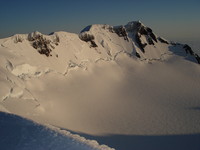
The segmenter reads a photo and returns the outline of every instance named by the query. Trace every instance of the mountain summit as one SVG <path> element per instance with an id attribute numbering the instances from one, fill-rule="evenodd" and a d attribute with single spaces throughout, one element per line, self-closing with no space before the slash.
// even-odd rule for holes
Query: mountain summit
<path id="1" fill-rule="evenodd" d="M 24 117 L 45 125 L 47 124 L 63 130 L 68 130 L 91 137 L 103 144 L 107 145 L 120 150 L 125 149 L 131 150 L 135 148 L 133 143 L 138 136 L 146 136 L 151 137 L 166 138 L 166 135 L 190 135 L 200 133 L 200 123 L 199 110 L 200 102 L 199 98 L 200 78 L 199 80 L 200 70 L 199 65 L 200 61 L 200 57 L 193 51 L 189 45 L 169 41 L 156 35 L 153 30 L 139 21 L 133 21 L 125 25 L 115 26 L 97 24 L 86 27 L 78 34 L 63 32 L 57 32 L 46 35 L 39 32 L 35 32 L 28 34 L 19 34 L 0 40 L 0 111 L 14 114 L 23 117 L 23 120 L 28 123 Z M 2 114 L 1 116 L 6 120 L 9 115 Z M 194 149 L 186 145 L 185 149 Z M 157 145 L 158 138 L 152 145 Z M 0 124 L 0 130 L 4 130 L 4 128 Z M 6 141 L 11 144 L 16 145 L 11 141 Z M 126 139 L 122 142 L 115 142 L 124 139 Z M 164 147 L 169 147 L 168 142 Z M 48 131 L 47 135 L 52 135 Z M 56 146 L 60 144 L 54 143 Z M 159 149 L 155 147 L 151 149 Z M 11 118 L 16 117 L 11 115 Z"/>
<path id="2" fill-rule="evenodd" d="M 9 38 L 1 40 L 1 47 L 8 47 L 8 48 L 14 44 L 17 48 L 19 46 L 18 42 L 21 45 L 28 42 L 31 47 L 37 50 L 40 54 L 44 54 L 48 57 L 53 55 L 57 57 L 59 56 L 59 52 L 56 52 L 56 49 L 63 49 L 58 45 L 65 45 L 68 43 L 77 47 L 82 45 L 80 39 L 88 44 L 88 49 L 94 49 L 98 55 L 97 58 L 114 59 L 118 53 L 125 52 L 131 56 L 135 56 L 142 60 L 150 61 L 159 60 L 163 60 L 166 55 L 170 55 L 172 54 L 181 56 L 188 60 L 198 63 L 200 63 L 200 57 L 195 53 L 193 51 L 189 45 L 185 44 L 181 44 L 173 42 L 170 42 L 161 37 L 159 37 L 155 34 L 151 28 L 147 27 L 139 21 L 134 21 L 124 25 L 119 26 L 101 25 L 90 25 L 83 29 L 79 35 L 74 34 L 65 32 L 59 32 L 53 33 L 49 35 L 44 35 L 39 32 L 34 32 L 27 35 L 15 35 Z M 73 38 L 75 40 L 71 40 L 66 43 L 69 38 Z M 80 52 L 83 50 L 78 48 Z M 87 60 L 88 55 L 85 56 Z M 71 57 L 67 60 L 72 59 Z"/>

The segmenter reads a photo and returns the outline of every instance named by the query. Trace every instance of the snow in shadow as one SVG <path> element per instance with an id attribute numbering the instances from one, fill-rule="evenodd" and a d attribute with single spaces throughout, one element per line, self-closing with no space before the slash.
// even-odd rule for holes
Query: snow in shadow
<path id="1" fill-rule="evenodd" d="M 53 130 L 49 128 L 38 124 L 31 121 L 15 115 L 6 113 L 0 112 L 0 150 L 93 150 L 97 149 L 100 150 L 104 148 L 105 150 L 109 150 L 110 148 L 104 146 L 102 147 L 95 148 L 96 143 L 92 142 L 88 143 L 89 141 L 82 138 L 78 136 L 76 136 L 77 138 L 72 137 L 72 135 L 65 135 L 64 133 L 56 132 L 56 130 Z M 88 145 L 90 144 L 94 144 L 94 148 L 93 145 Z"/>
<path id="2" fill-rule="evenodd" d="M 191 150 L 199 150 L 200 148 L 200 134 L 182 135 L 152 135 L 148 136 L 138 135 L 118 135 L 98 136 L 93 136 L 85 134 L 80 134 L 79 132 L 80 135 L 85 137 L 89 139 L 93 139 L 97 141 L 101 144 L 105 144 L 118 150 Z"/>
<path id="3" fill-rule="evenodd" d="M 186 60 L 196 63 L 199 63 L 200 65 L 200 58 L 197 54 L 192 51 L 192 49 L 189 51 L 186 49 L 184 45 L 180 44 L 176 44 L 176 45 L 169 46 L 169 51 L 170 51 L 174 54 L 182 57 Z"/>

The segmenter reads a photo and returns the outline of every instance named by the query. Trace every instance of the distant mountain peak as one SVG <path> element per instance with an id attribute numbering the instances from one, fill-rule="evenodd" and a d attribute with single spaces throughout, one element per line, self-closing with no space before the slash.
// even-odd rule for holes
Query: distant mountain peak
<path id="1" fill-rule="evenodd" d="M 132 21 L 124 25 L 112 26 L 105 24 L 96 24 L 90 25 L 86 27 L 77 35 L 79 39 L 89 44 L 89 48 L 94 48 L 99 54 L 104 52 L 102 51 L 106 51 L 108 57 L 114 57 L 114 53 L 120 49 L 126 53 L 131 56 L 135 56 L 143 60 L 159 60 L 163 54 L 171 53 L 180 55 L 186 58 L 190 57 L 192 58 L 188 60 L 200 63 L 199 56 L 189 47 L 184 45 L 171 42 L 161 37 L 156 35 L 151 28 L 146 26 L 140 21 Z M 1 46 L 8 47 L 10 42 L 14 42 L 15 44 L 19 43 L 23 43 L 24 41 L 28 41 L 33 48 L 37 50 L 41 54 L 48 56 L 52 56 L 54 51 L 58 47 L 59 43 L 64 44 L 65 40 L 60 40 L 61 32 L 52 33 L 48 35 L 45 35 L 37 31 L 27 34 L 17 34 L 12 37 L 7 39 L 2 42 Z M 62 32 L 62 37 L 65 33 L 64 39 L 65 38 L 72 35 L 66 32 Z M 112 48 L 117 46 L 116 51 Z M 56 53 L 55 56 L 59 56 Z"/>

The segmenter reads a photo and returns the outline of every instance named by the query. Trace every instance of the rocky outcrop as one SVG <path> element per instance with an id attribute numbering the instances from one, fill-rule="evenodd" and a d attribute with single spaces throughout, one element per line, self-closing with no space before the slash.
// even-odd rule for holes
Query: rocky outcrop
<path id="1" fill-rule="evenodd" d="M 141 58 L 140 54 L 137 52 L 135 53 L 136 57 Z"/>
<path id="2" fill-rule="evenodd" d="M 140 21 L 133 21 L 135 22 L 130 22 L 125 26 L 128 31 L 132 32 L 141 33 L 139 34 L 144 35 L 148 38 L 150 38 L 154 41 L 157 42 L 157 39 L 155 34 L 154 34 L 152 29 L 143 25 Z"/>
<path id="3" fill-rule="evenodd" d="M 139 21 L 132 21 L 134 22 L 130 22 L 126 25 L 125 26 L 126 30 L 130 33 L 132 33 L 133 37 L 135 37 L 135 41 L 138 46 L 141 50 L 143 52 L 145 52 L 145 47 L 148 45 L 146 44 L 151 45 L 155 45 L 155 41 L 156 43 L 158 42 L 157 39 L 156 35 L 153 32 L 151 28 L 147 27 L 144 25 Z M 140 38 L 145 37 L 146 41 L 145 41 Z"/>
<path id="4" fill-rule="evenodd" d="M 120 37 L 124 37 L 124 41 L 125 40 L 129 41 L 128 36 L 128 35 L 124 26 L 118 26 L 120 27 L 115 27 L 113 28 L 115 33 Z"/>
<path id="5" fill-rule="evenodd" d="M 94 36 L 85 32 L 81 33 L 80 32 L 79 37 L 80 39 L 86 42 L 93 41 L 95 39 Z"/>
<path id="6" fill-rule="evenodd" d="M 105 30 L 107 30 L 112 33 L 115 33 L 113 26 L 107 25 L 106 24 L 101 27 Z"/>
<path id="7" fill-rule="evenodd" d="M 195 57 L 198 63 L 199 65 L 200 63 L 200 57 L 196 54 L 195 53 Z"/>
<path id="8" fill-rule="evenodd" d="M 157 39 L 154 33 L 149 33 L 149 35 L 156 43 L 157 41 Z"/>
<path id="9" fill-rule="evenodd" d="M 149 45 L 155 45 L 152 39 L 153 38 L 147 37 L 147 41 Z"/>
<path id="10" fill-rule="evenodd" d="M 34 33 L 31 33 L 28 35 L 28 39 L 31 43 L 33 47 L 34 48 L 41 54 L 43 54 L 47 56 L 48 57 L 53 55 L 51 53 L 53 48 L 54 50 L 55 48 L 52 44 L 51 40 L 45 38 L 41 33 L 37 32 L 32 32 Z M 59 37 L 56 36 L 54 43 L 56 45 L 58 45 L 59 41 Z"/>
<path id="11" fill-rule="evenodd" d="M 95 43 L 96 42 L 92 40 L 92 41 L 89 42 L 91 43 L 90 47 L 94 47 L 94 48 L 99 46 Z"/>
<path id="12" fill-rule="evenodd" d="M 87 33 L 87 31 L 85 32 L 83 32 L 79 34 L 79 38 L 83 41 L 88 42 L 90 42 L 90 47 L 97 47 L 99 46 L 95 43 L 94 39 L 95 41 L 95 37 L 91 34 Z"/>
<path id="13" fill-rule="evenodd" d="M 138 46 L 144 54 L 145 52 L 145 50 L 144 49 L 147 44 L 145 44 L 147 43 L 143 44 L 138 33 L 135 34 L 135 39 Z"/>
<path id="14" fill-rule="evenodd" d="M 194 53 L 192 49 L 189 45 L 185 44 L 183 47 L 186 53 L 191 55 L 194 56 L 197 61 L 198 64 L 200 64 L 200 56 L 199 58 L 198 54 Z"/>
<path id="15" fill-rule="evenodd" d="M 153 30 L 147 27 L 142 26 L 138 29 L 138 33 L 142 34 L 140 35 L 145 35 L 147 37 L 148 41 L 152 41 L 150 42 L 151 44 L 149 45 L 154 45 L 153 41 L 157 42 L 157 39 L 155 35 L 152 31 Z"/>
<path id="16" fill-rule="evenodd" d="M 189 54 L 194 55 L 194 53 L 190 46 L 186 44 L 183 46 L 183 47 L 188 55 L 189 52 Z"/>

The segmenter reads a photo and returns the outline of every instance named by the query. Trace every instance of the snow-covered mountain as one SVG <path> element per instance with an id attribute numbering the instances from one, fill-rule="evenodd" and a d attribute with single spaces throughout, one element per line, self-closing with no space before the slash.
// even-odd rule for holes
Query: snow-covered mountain
<path id="1" fill-rule="evenodd" d="M 57 32 L 46 35 L 38 32 L 34 32 L 29 34 L 18 34 L 8 38 L 0 39 L 0 111 L 15 114 L 38 122 L 42 124 L 49 124 L 56 127 L 77 132 L 98 136 L 113 135 L 160 135 L 189 134 L 200 133 L 200 120 L 199 116 L 200 96 L 199 92 L 200 84 L 200 57 L 191 49 L 189 45 L 172 42 L 158 36 L 148 27 L 147 27 L 139 21 L 134 21 L 122 26 L 98 25 L 90 25 L 85 28 L 78 34 L 63 32 Z M 113 145 L 112 146 L 118 150 L 123 148 Z M 3 131 L 5 126 L 0 126 Z M 133 149 L 134 145 L 128 149 Z M 109 145 L 109 140 L 108 143 L 103 143 Z"/>

